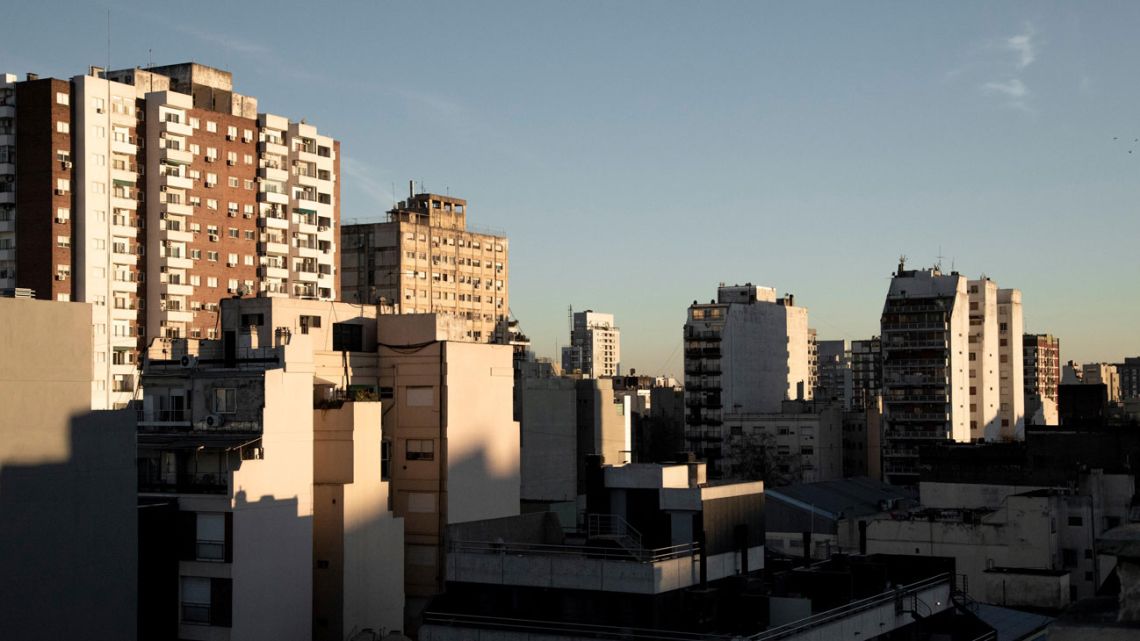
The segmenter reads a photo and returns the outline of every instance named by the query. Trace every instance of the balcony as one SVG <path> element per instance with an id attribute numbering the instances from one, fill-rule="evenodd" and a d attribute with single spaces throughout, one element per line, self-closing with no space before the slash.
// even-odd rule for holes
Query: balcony
<path id="1" fill-rule="evenodd" d="M 193 294 L 194 289 L 191 285 L 178 283 L 162 282 L 159 285 L 159 292 L 174 296 L 187 296 Z"/>
<path id="2" fill-rule="evenodd" d="M 4 220 L 0 222 L 0 233 L 11 232 L 15 231 L 15 220 Z"/>
<path id="3" fill-rule="evenodd" d="M 284 230 L 288 230 L 289 222 L 286 218 L 268 215 L 259 219 L 259 226 L 264 228 Z"/>
<path id="4" fill-rule="evenodd" d="M 129 138 L 125 140 L 113 140 L 111 144 L 111 152 L 119 154 L 124 154 L 129 156 L 133 156 L 137 155 L 138 151 L 137 145 L 133 144 Z"/>
<path id="5" fill-rule="evenodd" d="M 259 167 L 257 174 L 260 178 L 271 181 L 285 183 L 288 179 L 288 172 L 284 169 L 269 167 Z"/>
<path id="6" fill-rule="evenodd" d="M 229 492 L 227 479 L 220 475 L 208 474 L 179 474 L 172 478 L 144 478 L 140 477 L 138 483 L 138 492 L 143 493 L 209 494 L 216 494 L 225 495 Z"/>
<path id="7" fill-rule="evenodd" d="M 191 205 L 184 203 L 172 203 L 168 202 L 161 205 L 166 212 L 170 214 L 184 216 L 192 216 L 194 212 Z"/>
<path id="8" fill-rule="evenodd" d="M 315 284 L 318 280 L 318 272 L 299 269 L 295 271 L 294 279 L 298 281 Z"/>
<path id="9" fill-rule="evenodd" d="M 181 190 L 193 188 L 193 183 L 192 179 L 176 174 L 164 174 L 161 175 L 160 182 L 160 186 L 166 187 L 170 189 L 179 189 Z"/>
<path id="10" fill-rule="evenodd" d="M 288 278 L 288 270 L 283 267 L 267 265 L 263 265 L 259 267 L 258 273 L 260 278 L 268 278 L 283 279 Z"/>
<path id="11" fill-rule="evenodd" d="M 183 309 L 175 309 L 167 308 L 162 310 L 162 315 L 163 319 L 169 322 L 182 323 L 188 323 L 193 322 L 194 316 L 193 312 Z"/>
<path id="12" fill-rule="evenodd" d="M 168 120 L 162 120 L 160 126 L 160 130 L 179 136 L 193 136 L 193 129 L 189 124 Z"/>
<path id="13" fill-rule="evenodd" d="M 168 221 L 167 227 L 163 228 L 161 237 L 166 240 L 177 242 L 192 242 L 194 238 L 193 233 L 185 229 L 183 225 L 171 226 Z M 193 263 L 185 265 L 185 269 L 191 267 Z"/>
<path id="14" fill-rule="evenodd" d="M 187 165 L 191 163 L 193 159 L 193 154 L 189 150 L 175 149 L 169 147 L 160 149 L 159 159 L 165 163 L 174 164 Z"/>
<path id="15" fill-rule="evenodd" d="M 285 145 L 278 142 L 263 141 L 259 141 L 257 145 L 259 152 L 263 154 L 268 153 L 283 156 L 288 155 L 289 151 Z"/>
<path id="16" fill-rule="evenodd" d="M 289 252 L 289 245 L 283 242 L 268 241 L 270 242 L 262 242 L 258 243 L 258 251 L 267 254 L 288 256 Z"/>
<path id="17" fill-rule="evenodd" d="M 283 205 L 289 205 L 289 199 L 288 194 L 270 191 L 260 191 L 258 194 L 258 202 L 265 202 Z"/>

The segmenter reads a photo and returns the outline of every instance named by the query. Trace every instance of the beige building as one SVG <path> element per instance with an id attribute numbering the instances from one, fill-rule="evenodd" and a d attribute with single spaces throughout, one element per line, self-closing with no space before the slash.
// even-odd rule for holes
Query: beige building
<path id="1" fill-rule="evenodd" d="M 706 304 L 694 302 L 689 309 L 684 331 L 685 398 L 686 405 L 685 438 L 689 448 L 708 461 L 710 475 L 718 477 L 724 472 L 720 460 L 725 454 L 727 432 L 724 428 L 724 413 L 778 413 L 784 400 L 810 400 L 812 396 L 812 344 L 809 338 L 808 309 L 794 305 L 794 295 L 777 298 L 775 289 L 748 284 L 718 287 L 716 299 Z"/>
<path id="2" fill-rule="evenodd" d="M 1118 403 L 1120 399 L 1120 381 L 1116 365 L 1105 363 L 1087 363 L 1083 365 L 1081 382 L 1085 384 L 1102 384 L 1106 386 L 1107 392 L 1107 399 L 1109 403 Z"/>
<path id="3" fill-rule="evenodd" d="M 145 638 L 217 639 L 343 638 L 367 629 L 380 634 L 403 629 L 403 522 L 388 510 L 388 485 L 383 475 L 381 409 L 376 387 L 377 355 L 370 350 L 375 340 L 375 316 L 349 304 L 281 299 L 224 299 L 221 304 L 221 340 L 159 339 L 151 346 L 143 373 L 144 393 L 139 414 L 139 499 L 149 514 L 170 513 L 169 520 L 151 516 L 141 529 L 144 539 L 181 541 L 172 573 L 142 548 L 140 563 L 146 568 L 141 591 L 148 600 L 142 633 Z"/>
<path id="4" fill-rule="evenodd" d="M 620 330 L 615 324 L 613 315 L 588 310 L 573 314 L 569 346 L 562 348 L 562 371 L 568 374 L 579 373 L 586 378 L 614 377 L 620 374 Z"/>
<path id="5" fill-rule="evenodd" d="M 341 285 L 344 300 L 371 304 L 383 300 L 404 314 L 427 313 L 450 314 L 463 320 L 463 340 L 482 342 L 507 342 L 506 322 L 509 316 L 509 242 L 505 235 L 479 232 L 467 225 L 467 202 L 462 199 L 430 193 L 412 194 L 389 212 L 387 223 L 346 225 L 342 232 L 343 266 Z"/>
<path id="6" fill-rule="evenodd" d="M 469 342 L 467 320 L 451 315 L 421 314 L 386 314 L 378 317 L 380 397 L 390 404 L 382 417 L 389 456 L 392 510 L 405 521 L 405 573 L 408 621 L 415 621 L 428 599 L 442 591 L 445 565 L 444 532 L 448 524 L 515 515 L 520 511 L 520 429 L 513 417 L 514 366 L 512 346 Z"/>
<path id="7" fill-rule="evenodd" d="M 90 411 L 92 341 L 90 304 L 0 298 L 0 569 L 0 635 L 7 639 L 77 638 L 112 641 L 136 639 L 137 587 L 137 513 L 135 489 L 134 417 L 129 411 Z"/>
<path id="8" fill-rule="evenodd" d="M 843 413 L 841 404 L 832 402 L 784 401 L 778 413 L 742 413 L 728 412 L 724 414 L 724 424 L 728 434 L 725 462 L 728 466 L 730 477 L 749 480 L 759 480 L 761 471 L 767 475 L 762 479 L 774 486 L 832 480 L 843 478 Z M 761 470 L 762 463 L 770 469 Z"/>
<path id="9" fill-rule="evenodd" d="M 968 281 L 970 330 L 969 334 L 970 390 L 970 440 L 1000 441 L 1024 440 L 1025 413 L 1024 409 L 1023 322 L 1020 291 L 1015 289 L 999 289 L 994 281 L 984 278 Z"/>

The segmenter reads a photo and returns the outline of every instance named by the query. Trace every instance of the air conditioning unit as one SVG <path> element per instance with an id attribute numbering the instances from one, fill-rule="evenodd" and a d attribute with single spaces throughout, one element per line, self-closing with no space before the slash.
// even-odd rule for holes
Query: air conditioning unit
<path id="1" fill-rule="evenodd" d="M 234 141 L 237 137 L 233 134 L 227 134 L 226 136 L 226 140 L 230 141 Z"/>
<path id="2" fill-rule="evenodd" d="M 102 107 L 97 107 L 94 111 L 98 114 L 103 114 L 105 113 L 105 109 Z"/>
<path id="3" fill-rule="evenodd" d="M 67 277 L 66 275 L 62 274 L 57 274 L 56 273 L 55 280 L 60 281 L 65 281 Z"/>
<path id="4" fill-rule="evenodd" d="M 224 418 L 222 416 L 215 414 L 206 415 L 205 422 L 206 427 L 211 428 L 215 428 L 223 426 L 225 422 Z"/>
<path id="5" fill-rule="evenodd" d="M 162 192 L 166 192 L 167 190 L 167 186 L 165 185 L 161 185 L 160 187 L 160 191 Z"/>
<path id="6" fill-rule="evenodd" d="M 231 166 L 235 166 L 237 164 L 235 159 L 227 159 L 227 165 Z"/>
<path id="7" fill-rule="evenodd" d="M 212 242 L 218 242 L 219 238 L 217 234 L 209 234 L 209 241 Z"/>
<path id="8" fill-rule="evenodd" d="M 198 360 L 196 356 L 190 355 L 183 355 L 180 359 L 179 363 L 181 367 L 186 368 L 191 368 L 196 366 Z"/>
<path id="9" fill-rule="evenodd" d="M 215 162 L 218 158 L 214 156 L 206 156 L 205 160 L 210 163 Z"/>
<path id="10" fill-rule="evenodd" d="M 63 169 L 70 169 L 74 166 L 73 165 L 72 161 L 67 160 L 61 161 L 61 165 Z"/>
<path id="11" fill-rule="evenodd" d="M 58 188 L 54 190 L 55 194 L 60 196 L 68 194 L 67 190 Z"/>
<path id="12" fill-rule="evenodd" d="M 168 271 L 168 267 L 166 266 L 160 266 L 160 273 L 167 273 Z"/>

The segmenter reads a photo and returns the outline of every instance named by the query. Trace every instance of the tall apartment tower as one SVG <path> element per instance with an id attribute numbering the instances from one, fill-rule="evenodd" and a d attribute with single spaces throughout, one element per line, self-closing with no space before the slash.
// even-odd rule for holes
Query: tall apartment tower
<path id="1" fill-rule="evenodd" d="M 37 297 L 93 303 L 94 353 L 93 408 L 122 406 L 135 394 L 137 354 L 154 338 L 217 338 L 219 298 L 235 295 L 336 299 L 339 143 L 305 123 L 258 112 L 257 99 L 233 92 L 232 73 L 193 63 L 108 72 L 96 67 L 70 80 L 4 77 L 0 92 L 0 166 L 0 287 L 34 288 Z"/>
<path id="2" fill-rule="evenodd" d="M 851 410 L 863 410 L 876 405 L 875 398 L 882 396 L 882 362 L 881 341 L 877 335 L 869 339 L 852 341 L 850 352 L 852 384 Z"/>
<path id="3" fill-rule="evenodd" d="M 1015 289 L 999 289 L 994 281 L 984 278 L 968 281 L 969 304 L 970 426 L 972 440 L 998 441 L 1023 440 L 1025 419 L 1023 383 L 1022 342 L 1018 337 L 1022 336 L 1023 322 L 1020 291 Z"/>
<path id="4" fill-rule="evenodd" d="M 723 421 L 723 413 L 779 413 L 784 400 L 810 400 L 812 396 L 808 319 L 808 309 L 794 306 L 793 295 L 777 298 L 775 289 L 757 286 L 750 284 L 718 287 L 717 299 L 707 304 L 694 303 L 690 306 L 684 332 L 685 399 L 686 405 L 685 437 L 690 449 L 708 461 L 712 475 L 721 475 L 722 446 L 726 437 Z"/>
<path id="5" fill-rule="evenodd" d="M 904 485 L 916 485 L 918 481 L 918 447 L 933 441 L 952 440 L 966 442 L 971 440 L 968 380 L 970 320 L 967 309 L 969 301 L 966 278 L 956 273 L 945 275 L 937 269 L 907 270 L 901 261 L 889 287 L 881 319 L 882 385 L 884 402 L 883 473 L 888 482 Z"/>
<path id="6" fill-rule="evenodd" d="M 569 347 L 562 348 L 562 372 L 567 373 L 579 372 L 587 378 L 613 377 L 620 374 L 620 329 L 615 325 L 613 315 L 587 310 L 573 314 Z"/>
<path id="7" fill-rule="evenodd" d="M 817 344 L 818 379 L 814 389 L 813 396 L 815 400 L 833 400 L 839 402 L 844 409 L 851 409 L 853 390 L 852 354 L 846 340 L 819 340 Z"/>
<path id="8" fill-rule="evenodd" d="M 1024 403 L 1026 410 L 1027 422 L 1035 420 L 1044 425 L 1058 425 L 1058 386 L 1061 380 L 1060 359 L 1060 340 L 1050 334 L 1023 334 L 1023 357 Z"/>
<path id="9" fill-rule="evenodd" d="M 463 199 L 431 193 L 412 194 L 387 213 L 387 222 L 345 225 L 342 235 L 343 270 L 340 279 L 345 301 L 374 303 L 382 299 L 395 306 L 399 313 L 433 313 L 457 316 L 465 322 L 467 338 L 474 341 L 504 343 L 508 341 L 509 295 L 509 241 L 504 235 L 480 232 L 467 226 L 467 202 Z"/>

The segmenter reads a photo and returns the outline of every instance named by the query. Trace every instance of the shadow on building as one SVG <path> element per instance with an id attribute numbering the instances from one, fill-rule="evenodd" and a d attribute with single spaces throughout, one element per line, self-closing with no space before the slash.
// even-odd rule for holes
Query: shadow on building
<path id="1" fill-rule="evenodd" d="M 0 444 L 0 636 L 8 640 L 66 638 L 128 640 L 136 638 L 136 528 L 134 416 L 128 411 L 103 411 L 73 415 L 66 427 L 67 446 L 40 448 L 42 463 L 17 462 L 21 444 Z M 26 435 L 43 446 L 54 438 L 53 430 L 29 420 L 28 429 L 43 429 L 43 436 Z"/>

